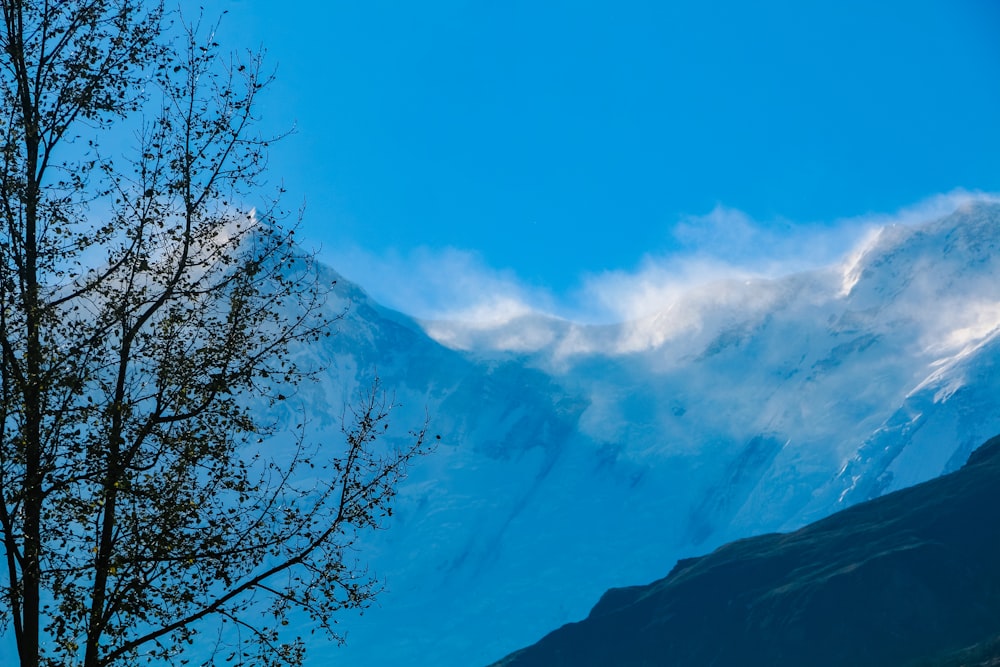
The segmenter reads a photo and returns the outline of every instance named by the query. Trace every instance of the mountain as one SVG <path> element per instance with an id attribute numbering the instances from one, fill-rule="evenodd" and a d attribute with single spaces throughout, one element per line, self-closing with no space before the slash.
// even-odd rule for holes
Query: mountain
<path id="1" fill-rule="evenodd" d="M 977 449 L 960 471 L 857 505 L 789 534 L 770 534 L 729 543 L 706 556 L 681 560 L 667 577 L 647 585 L 607 591 L 585 620 L 564 626 L 535 644 L 497 663 L 494 667 L 606 667 L 736 665 L 769 667 L 828 666 L 880 667 L 959 664 L 998 664 L 986 660 L 1000 655 L 1000 529 L 1000 435 Z"/>
<path id="2" fill-rule="evenodd" d="M 536 314 L 494 324 L 419 321 L 377 305 L 362 289 L 341 278 L 328 307 L 345 312 L 337 335 L 300 351 L 303 362 L 328 368 L 317 384 L 301 387 L 287 404 L 290 422 L 304 411 L 317 437 L 335 439 L 340 406 L 378 375 L 399 401 L 389 442 L 425 422 L 443 439 L 434 454 L 420 459 L 402 488 L 390 529 L 367 538 L 358 555 L 387 585 L 376 607 L 339 620 L 347 635 L 347 647 L 311 646 L 311 664 L 452 666 L 488 663 L 570 621 L 582 619 L 602 591 L 660 577 L 670 563 L 749 535 L 796 529 L 846 507 L 959 469 L 977 443 L 1000 431 L 1000 335 L 1000 204 L 985 199 L 964 203 L 944 218 L 874 228 L 839 264 L 776 278 L 706 283 L 665 304 L 656 316 L 622 324 L 589 326 Z"/>

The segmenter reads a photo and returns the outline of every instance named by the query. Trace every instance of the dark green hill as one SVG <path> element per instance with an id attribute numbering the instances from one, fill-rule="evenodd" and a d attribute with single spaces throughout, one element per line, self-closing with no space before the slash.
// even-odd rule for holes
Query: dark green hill
<path id="1" fill-rule="evenodd" d="M 852 507 L 792 533 L 764 535 L 731 543 L 706 556 L 680 561 L 667 577 L 648 585 L 607 591 L 585 620 L 562 627 L 535 644 L 496 663 L 496 667 L 552 667 L 727 666 L 869 666 L 991 665 L 1000 648 L 1000 435 L 976 449 L 965 466 L 952 474 Z"/>

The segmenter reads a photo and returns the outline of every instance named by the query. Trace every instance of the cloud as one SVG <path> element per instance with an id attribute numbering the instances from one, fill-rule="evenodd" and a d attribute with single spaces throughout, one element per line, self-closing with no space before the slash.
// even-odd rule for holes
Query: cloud
<path id="1" fill-rule="evenodd" d="M 668 310 L 682 298 L 698 286 L 750 278 L 751 274 L 737 266 L 709 256 L 671 256 L 646 256 L 636 269 L 608 271 L 583 277 L 582 286 L 576 298 L 577 302 L 587 304 L 587 312 L 581 314 L 580 319 L 601 322 L 624 322 L 649 317 Z"/>
<path id="2" fill-rule="evenodd" d="M 910 206 L 905 207 L 893 213 L 878 213 L 865 215 L 838 221 L 839 224 L 863 224 L 868 227 L 892 225 L 914 225 L 941 218 L 979 203 L 1000 203 L 1000 194 L 974 191 L 957 188 L 951 192 L 930 197 Z"/>
<path id="3" fill-rule="evenodd" d="M 543 290 L 526 285 L 511 271 L 489 267 L 475 251 L 452 248 L 435 249 L 420 247 L 403 252 L 394 249 L 380 256 L 357 247 L 342 248 L 322 256 L 347 278 L 360 285 L 382 304 L 423 320 L 458 320 L 483 327 L 500 326 L 520 316 L 539 310 L 546 310 L 552 298 Z"/>
<path id="4" fill-rule="evenodd" d="M 590 306 L 579 311 L 581 319 L 596 321 L 628 321 L 651 317 L 669 309 L 697 289 L 700 298 L 715 301 L 735 298 L 732 284 L 749 280 L 765 280 L 823 267 L 844 267 L 845 283 L 849 280 L 849 267 L 856 263 L 877 229 L 892 225 L 909 226 L 940 218 L 978 202 L 999 202 L 1000 196 L 956 189 L 951 193 L 935 196 L 891 214 L 869 214 L 820 223 L 796 223 L 786 220 L 756 221 L 742 211 L 718 205 L 706 215 L 684 217 L 672 229 L 677 247 L 657 254 L 646 254 L 635 269 L 622 269 L 585 275 L 573 301 Z"/>
<path id="5" fill-rule="evenodd" d="M 636 268 L 608 271 L 584 276 L 576 302 L 591 304 L 591 311 L 585 315 L 600 321 L 631 321 L 650 317 L 668 310 L 696 290 L 700 299 L 716 302 L 742 297 L 743 290 L 733 290 L 733 285 L 751 280 L 769 279 L 833 264 L 845 255 L 857 242 L 869 224 L 865 219 L 842 221 L 833 225 L 791 223 L 785 220 L 758 222 L 740 210 L 718 205 L 706 215 L 684 217 L 673 229 L 674 247 L 663 252 L 644 255 Z"/>
<path id="6" fill-rule="evenodd" d="M 705 215 L 686 216 L 673 227 L 674 246 L 639 258 L 634 267 L 580 275 L 576 288 L 562 295 L 523 281 L 512 270 L 491 268 L 475 251 L 452 248 L 434 249 L 425 247 L 377 255 L 357 248 L 341 249 L 330 259 L 339 271 L 368 290 L 380 302 L 428 322 L 428 333 L 450 346 L 530 351 L 551 344 L 560 336 L 565 350 L 592 350 L 593 340 L 570 344 L 580 329 L 566 326 L 557 335 L 553 319 L 586 324 L 626 323 L 627 340 L 618 340 L 613 347 L 619 352 L 645 348 L 704 326 L 710 310 L 754 298 L 763 309 L 774 296 L 766 290 L 747 290 L 746 284 L 827 266 L 845 286 L 851 281 L 851 270 L 877 229 L 890 225 L 912 225 L 938 218 L 980 201 L 1000 202 L 996 195 L 959 191 L 933 197 L 891 214 L 870 214 L 821 223 L 796 223 L 783 219 L 756 221 L 742 211 L 719 205 Z"/>
<path id="7" fill-rule="evenodd" d="M 840 255 L 849 244 L 853 234 L 852 225 L 796 224 L 786 220 L 756 221 L 741 211 L 718 205 L 705 216 L 687 216 L 676 225 L 673 232 L 682 254 L 697 257 L 710 257 L 714 260 L 755 272 L 771 273 L 788 272 L 825 263 Z"/>

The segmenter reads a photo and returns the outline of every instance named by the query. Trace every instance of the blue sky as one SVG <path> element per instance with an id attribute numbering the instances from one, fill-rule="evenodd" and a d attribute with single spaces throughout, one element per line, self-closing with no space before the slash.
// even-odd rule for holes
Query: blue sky
<path id="1" fill-rule="evenodd" d="M 271 174 L 289 187 L 288 204 L 308 203 L 301 239 L 385 303 L 423 316 L 454 313 L 492 290 L 555 312 L 586 315 L 589 286 L 607 276 L 630 276 L 698 254 L 734 263 L 800 257 L 830 259 L 849 241 L 835 230 L 872 214 L 890 213 L 955 189 L 1000 192 L 1000 3 L 990 0 L 785 2 L 670 1 L 319 1 L 211 0 L 207 13 L 229 10 L 222 24 L 222 42 L 233 47 L 264 45 L 279 77 L 261 111 L 267 124 L 296 127 L 296 133 L 273 149 Z"/>

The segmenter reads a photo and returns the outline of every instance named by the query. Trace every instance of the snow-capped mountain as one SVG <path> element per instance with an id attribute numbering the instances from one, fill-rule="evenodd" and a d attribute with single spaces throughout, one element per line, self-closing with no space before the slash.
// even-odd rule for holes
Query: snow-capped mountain
<path id="1" fill-rule="evenodd" d="M 489 663 L 566 622 L 582 619 L 605 589 L 661 578 L 679 558 L 700 554 L 734 538 L 776 530 L 791 530 L 854 503 L 958 469 L 974 446 L 1000 430 L 1000 204 L 984 200 L 965 204 L 948 217 L 913 225 L 889 225 L 875 231 L 838 265 L 777 278 L 712 283 L 696 288 L 647 319 L 615 325 L 587 326 L 535 314 L 490 327 L 417 321 L 377 305 L 358 288 L 341 279 L 330 307 L 347 309 L 338 335 L 302 353 L 330 369 L 319 384 L 300 388 L 297 399 L 316 430 L 333 429 L 339 406 L 377 373 L 402 405 L 393 421 L 403 429 L 422 425 L 426 414 L 442 443 L 433 454 L 420 460 L 402 490 L 392 528 L 371 538 L 360 555 L 388 585 L 377 606 L 360 618 L 344 618 L 348 647 L 311 646 L 311 664 L 464 666 Z"/>

